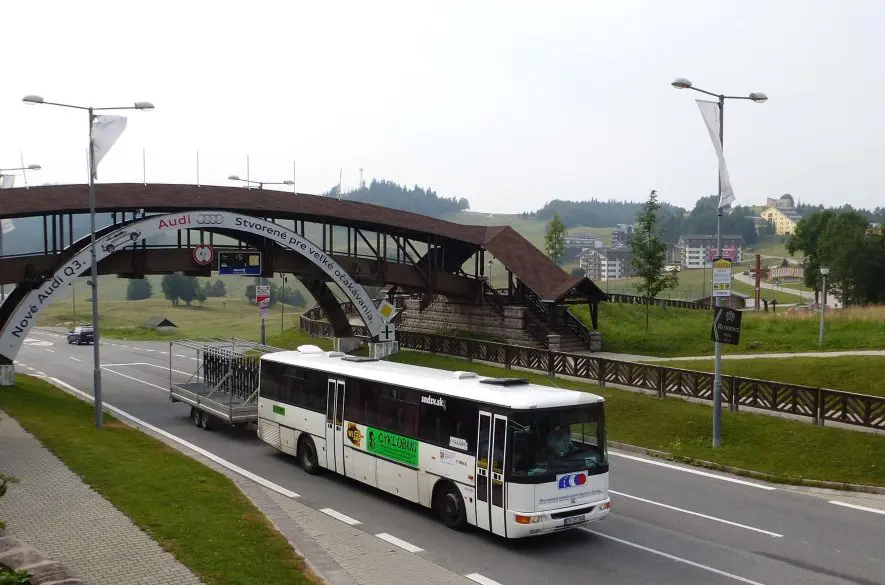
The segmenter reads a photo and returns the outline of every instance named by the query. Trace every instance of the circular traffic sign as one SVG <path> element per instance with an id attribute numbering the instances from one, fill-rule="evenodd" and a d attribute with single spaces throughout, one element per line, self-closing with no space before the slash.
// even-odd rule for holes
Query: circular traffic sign
<path id="1" fill-rule="evenodd" d="M 203 244 L 193 247 L 193 259 L 196 264 L 201 265 L 207 265 L 211 263 L 215 255 L 213 246 Z"/>

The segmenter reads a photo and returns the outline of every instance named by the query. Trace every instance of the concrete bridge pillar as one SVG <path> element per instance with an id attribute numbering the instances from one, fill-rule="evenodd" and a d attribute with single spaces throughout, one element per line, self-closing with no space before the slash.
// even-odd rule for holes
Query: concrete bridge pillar
<path id="1" fill-rule="evenodd" d="M 15 372 L 13 364 L 0 364 L 0 387 L 6 386 L 10 386 L 14 385 L 15 379 Z"/>
<path id="2" fill-rule="evenodd" d="M 333 340 L 334 351 L 337 351 L 345 353 L 349 353 L 354 350 L 358 349 L 362 346 L 363 340 L 357 337 L 335 337 Z"/>
<path id="3" fill-rule="evenodd" d="M 381 359 L 388 357 L 399 352 L 398 341 L 386 341 L 384 342 L 371 342 L 368 344 L 369 348 L 369 355 L 374 358 Z"/>

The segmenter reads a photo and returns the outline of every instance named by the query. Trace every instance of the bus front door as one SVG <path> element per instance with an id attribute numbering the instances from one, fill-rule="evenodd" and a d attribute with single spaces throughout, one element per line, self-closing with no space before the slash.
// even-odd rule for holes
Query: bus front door
<path id="1" fill-rule="evenodd" d="M 504 479 L 507 417 L 480 410 L 477 446 L 476 471 L 476 516 L 477 526 L 506 537 L 506 524 Z"/>
<path id="2" fill-rule="evenodd" d="M 344 465 L 343 440 L 344 436 L 343 425 L 343 412 L 345 388 L 345 381 L 329 378 L 328 382 L 327 399 L 326 430 L 326 468 L 341 474 L 345 474 Z"/>

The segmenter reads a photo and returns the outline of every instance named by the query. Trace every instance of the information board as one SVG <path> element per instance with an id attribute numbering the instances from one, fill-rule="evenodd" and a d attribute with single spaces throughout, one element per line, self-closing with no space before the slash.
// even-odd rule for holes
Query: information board
<path id="1" fill-rule="evenodd" d="M 262 271 L 261 253 L 257 251 L 220 251 L 218 254 L 219 261 L 218 272 L 222 275 L 237 275 L 260 276 Z"/>
<path id="2" fill-rule="evenodd" d="M 711 340 L 715 342 L 725 343 L 735 345 L 739 344 L 742 317 L 742 312 L 728 307 L 715 307 L 714 314 L 713 326 L 711 334 Z"/>
<path id="3" fill-rule="evenodd" d="M 713 262 L 712 273 L 712 297 L 729 297 L 731 294 L 732 267 L 732 262 L 724 258 L 718 258 Z"/>

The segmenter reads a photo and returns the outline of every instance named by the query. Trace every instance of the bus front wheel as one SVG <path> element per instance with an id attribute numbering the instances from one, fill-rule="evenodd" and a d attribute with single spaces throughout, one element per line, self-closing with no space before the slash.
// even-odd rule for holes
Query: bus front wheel
<path id="1" fill-rule="evenodd" d="M 310 437 L 305 436 L 298 442 L 298 458 L 304 471 L 310 474 L 315 474 L 319 473 L 320 469 L 318 462 L 316 447 L 313 441 Z"/>
<path id="2" fill-rule="evenodd" d="M 466 527 L 466 512 L 463 497 L 457 487 L 447 481 L 437 492 L 436 501 L 436 511 L 443 523 L 450 528 L 461 530 Z"/>

